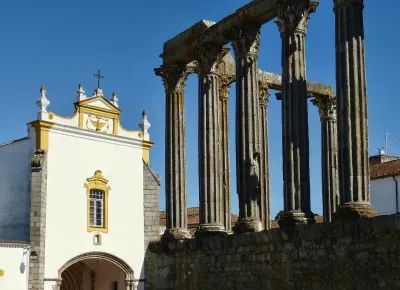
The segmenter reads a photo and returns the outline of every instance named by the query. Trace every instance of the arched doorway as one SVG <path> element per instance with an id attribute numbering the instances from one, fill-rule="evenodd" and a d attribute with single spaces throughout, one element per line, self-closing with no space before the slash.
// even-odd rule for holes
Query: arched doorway
<path id="1" fill-rule="evenodd" d="M 59 286 L 59 290 L 133 290 L 133 283 L 134 273 L 130 266 L 123 260 L 113 255 L 102 252 L 89 252 L 75 257 L 70 260 L 61 267 L 59 271 L 59 278 L 61 282 Z"/>

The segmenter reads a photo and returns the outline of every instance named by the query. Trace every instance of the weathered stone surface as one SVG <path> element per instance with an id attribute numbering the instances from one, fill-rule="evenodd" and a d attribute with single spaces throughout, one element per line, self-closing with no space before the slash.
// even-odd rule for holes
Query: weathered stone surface
<path id="1" fill-rule="evenodd" d="M 35 150 L 34 156 L 31 160 L 31 169 L 32 173 L 31 178 L 31 198 L 30 231 L 30 245 L 36 252 L 38 256 L 37 261 L 30 261 L 29 266 L 29 273 L 28 290 L 44 290 L 44 279 L 45 251 L 46 223 L 46 212 L 47 190 L 47 152 L 43 150 Z"/>
<path id="2" fill-rule="evenodd" d="M 259 231 L 261 227 L 258 202 L 259 196 L 259 179 L 260 171 L 259 167 L 260 145 L 260 129 L 258 87 L 257 64 L 260 40 L 260 24 L 249 23 L 237 29 L 235 39 L 232 43 L 236 59 L 236 117 L 237 121 L 236 130 L 236 146 L 237 188 L 239 199 L 239 218 L 234 228 L 235 232 Z"/>
<path id="3" fill-rule="evenodd" d="M 191 27 L 169 40 L 164 45 L 164 50 L 162 56 L 165 64 L 173 62 L 180 62 L 187 64 L 195 59 L 195 48 L 197 44 L 211 43 L 222 46 L 232 41 L 233 31 L 235 28 L 239 27 L 245 22 L 263 24 L 270 21 L 277 16 L 277 6 L 278 0 L 256 0 L 242 7 L 232 14 L 224 18 L 217 23 L 206 20 L 202 20 L 195 24 Z"/>
<path id="4" fill-rule="evenodd" d="M 145 289 L 151 289 L 156 285 L 150 283 L 156 278 L 154 270 L 156 266 L 156 256 L 150 252 L 149 252 L 147 248 L 150 241 L 157 241 L 160 239 L 159 226 L 160 220 L 158 215 L 154 216 L 149 216 L 148 213 L 158 213 L 159 209 L 159 199 L 160 177 L 159 175 L 155 173 L 147 163 L 143 161 L 143 178 L 144 188 L 143 192 L 144 212 L 144 235 L 145 255 L 144 266 L 145 278 L 144 285 Z"/>
<path id="5" fill-rule="evenodd" d="M 321 164 L 322 180 L 322 193 L 324 222 L 332 222 L 333 214 L 336 210 L 339 203 L 339 191 L 338 168 L 337 127 L 336 116 L 337 118 L 336 102 L 336 98 L 332 97 L 316 97 L 310 101 L 318 107 L 321 123 L 322 148 L 321 152 L 322 166 Z"/>
<path id="6" fill-rule="evenodd" d="M 155 69 L 156 75 L 162 77 L 165 88 L 166 96 L 166 133 L 165 144 L 166 156 L 165 160 L 166 198 L 166 231 L 162 238 L 166 240 L 174 239 L 189 238 L 190 236 L 187 230 L 187 191 L 186 168 L 186 142 L 185 137 L 186 125 L 184 113 L 184 94 L 187 76 L 194 71 L 194 67 L 185 65 L 178 65 L 174 64 Z"/>
<path id="7" fill-rule="evenodd" d="M 180 289 L 271 289 L 275 290 L 302 289 L 317 290 L 324 289 L 361 289 L 365 290 L 380 289 L 397 289 L 400 285 L 400 250 L 397 245 L 397 238 L 400 233 L 400 228 L 395 226 L 400 222 L 400 214 L 360 220 L 345 224 L 337 223 L 307 225 L 259 232 L 190 240 L 182 242 L 170 242 L 168 248 L 161 246 L 153 247 L 158 260 L 156 274 L 155 289 L 165 290 Z"/>
<path id="8" fill-rule="evenodd" d="M 218 234 L 225 231 L 224 223 L 224 201 L 222 196 L 221 187 L 223 175 L 221 173 L 221 164 L 220 131 L 220 124 L 221 118 L 219 110 L 219 91 L 220 77 L 218 73 L 218 69 L 223 57 L 230 51 L 218 46 L 207 45 L 198 48 L 196 55 L 197 68 L 199 72 L 199 112 L 198 135 L 199 145 L 198 149 L 199 163 L 199 195 L 200 223 L 196 232 L 196 236 L 208 236 L 212 234 Z"/>
<path id="9" fill-rule="evenodd" d="M 262 229 L 265 230 L 270 229 L 270 184 L 269 161 L 269 151 L 268 128 L 268 106 L 269 98 L 270 94 L 268 85 L 265 83 L 259 82 L 258 86 L 259 88 L 259 106 L 260 128 L 260 181 L 259 185 L 260 191 L 259 205 L 260 211 L 260 217 Z"/>
<path id="10" fill-rule="evenodd" d="M 285 213 L 278 222 L 280 226 L 289 226 L 300 223 L 312 223 L 314 218 L 311 212 L 310 191 L 309 152 L 308 111 L 306 77 L 306 66 L 305 45 L 307 24 L 311 13 L 315 11 L 317 5 L 309 1 L 281 1 L 279 7 L 277 24 L 280 31 L 282 42 L 282 131 L 283 165 L 284 209 Z"/>
<path id="11" fill-rule="evenodd" d="M 368 217 L 376 215 L 370 203 L 370 187 L 369 183 L 370 173 L 368 155 L 368 122 L 366 84 L 365 51 L 364 47 L 363 0 L 334 0 L 336 46 L 337 104 L 338 117 L 337 115 L 339 148 L 338 152 L 339 160 L 339 184 L 341 201 L 336 218 L 349 219 L 354 219 Z"/>
<path id="12" fill-rule="evenodd" d="M 325 85 L 315 82 L 311 82 L 307 81 L 306 83 L 307 91 L 307 95 L 315 97 L 330 97 L 334 96 L 334 92 L 333 87 Z M 282 76 L 278 74 L 273 73 L 260 70 L 259 69 L 258 74 L 259 82 L 267 84 L 270 89 L 281 91 L 282 89 Z"/>

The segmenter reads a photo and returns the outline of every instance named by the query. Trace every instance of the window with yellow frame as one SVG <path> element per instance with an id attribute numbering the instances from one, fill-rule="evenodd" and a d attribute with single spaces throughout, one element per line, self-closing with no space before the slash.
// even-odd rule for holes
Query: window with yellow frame
<path id="1" fill-rule="evenodd" d="M 105 233 L 109 232 L 108 231 L 108 197 L 111 187 L 106 184 L 108 184 L 108 180 L 104 178 L 100 170 L 96 170 L 93 177 L 87 178 L 88 183 L 85 183 L 84 185 L 86 189 L 87 201 L 87 231 L 90 232 L 97 231 Z"/>

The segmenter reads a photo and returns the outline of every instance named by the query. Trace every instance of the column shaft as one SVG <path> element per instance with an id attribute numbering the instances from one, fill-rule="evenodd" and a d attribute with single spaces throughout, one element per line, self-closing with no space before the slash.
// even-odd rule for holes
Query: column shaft
<path id="1" fill-rule="evenodd" d="M 363 9 L 363 0 L 334 0 L 334 6 L 336 29 L 336 79 L 338 116 L 339 146 L 339 177 L 341 202 L 335 217 L 346 220 L 375 216 L 376 214 L 370 203 L 368 144 L 368 130 L 365 61 L 364 44 Z"/>
<path id="2" fill-rule="evenodd" d="M 268 104 L 270 93 L 269 95 L 268 85 L 259 82 L 259 100 L 260 110 L 259 114 L 260 118 L 260 131 L 261 129 L 260 138 L 260 200 L 259 198 L 260 217 L 263 231 L 270 229 L 270 185 L 269 162 L 269 151 L 268 128 Z"/>
<path id="3" fill-rule="evenodd" d="M 259 181 L 260 173 L 259 163 L 260 145 L 260 133 L 258 87 L 257 66 L 260 32 L 260 24 L 247 23 L 237 30 L 232 45 L 235 51 L 236 63 L 236 155 L 237 181 L 237 189 L 239 197 L 239 219 L 234 228 L 234 232 L 240 232 L 259 231 L 261 227 L 258 202 L 260 195 Z"/>
<path id="4" fill-rule="evenodd" d="M 221 163 L 220 132 L 219 93 L 219 77 L 217 68 L 222 58 L 228 51 L 224 50 L 217 46 L 206 45 L 197 48 L 197 63 L 199 74 L 199 129 L 198 133 L 199 151 L 199 191 L 200 221 L 196 236 L 212 235 L 225 233 L 225 228 L 223 224 L 224 218 L 224 202 L 221 190 L 221 181 L 223 177 L 221 174 Z"/>
<path id="5" fill-rule="evenodd" d="M 226 75 L 220 75 L 219 81 L 219 99 L 220 131 L 221 165 L 220 167 L 221 169 L 222 180 L 221 185 L 221 191 L 223 202 L 223 224 L 227 232 L 230 232 L 232 228 L 231 214 L 231 210 L 230 185 L 230 158 L 229 139 L 228 96 L 228 92 L 230 84 L 232 83 L 234 79 Z"/>
<path id="6" fill-rule="evenodd" d="M 190 236 L 187 230 L 187 195 L 186 172 L 185 124 L 184 107 L 184 90 L 186 78 L 191 71 L 185 66 L 162 67 L 155 70 L 156 74 L 163 78 L 166 91 L 166 127 L 165 144 L 166 156 L 165 160 L 166 208 L 166 229 L 162 238 L 164 240 L 189 238 Z"/>
<path id="7" fill-rule="evenodd" d="M 315 10 L 317 4 L 310 4 L 300 1 L 282 1 L 279 8 L 278 25 L 281 33 L 282 43 L 282 118 L 283 130 L 282 134 L 283 144 L 283 168 L 284 190 L 284 209 L 285 213 L 279 221 L 279 226 L 290 226 L 300 223 L 311 223 L 315 221 L 311 212 L 310 197 L 309 151 L 308 114 L 307 101 L 306 78 L 305 41 L 307 23 L 309 18 L 309 14 Z"/>
<path id="8" fill-rule="evenodd" d="M 320 97 L 312 100 L 312 103 L 318 107 L 321 121 L 321 142 L 322 146 L 321 155 L 322 164 L 321 168 L 322 178 L 322 189 L 323 211 L 324 222 L 327 223 L 332 221 L 333 214 L 336 210 L 339 202 L 338 157 L 337 156 L 338 151 L 337 144 L 337 134 L 336 111 L 336 98 L 332 97 L 328 97 L 324 98 Z"/>

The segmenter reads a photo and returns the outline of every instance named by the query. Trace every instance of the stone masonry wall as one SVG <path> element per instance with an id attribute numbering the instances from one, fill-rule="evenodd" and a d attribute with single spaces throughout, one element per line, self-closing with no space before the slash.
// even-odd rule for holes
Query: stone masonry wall
<path id="1" fill-rule="evenodd" d="M 145 275 L 145 282 L 144 280 L 145 289 L 151 289 L 151 281 L 154 281 L 155 277 L 155 271 L 152 271 L 157 262 L 156 260 L 157 256 L 148 252 L 147 247 L 150 241 L 156 241 L 160 239 L 159 230 L 159 197 L 160 177 L 156 174 L 155 174 L 147 163 L 143 162 L 144 194 L 143 198 L 144 204 L 144 222 L 145 236 L 144 234 L 145 252 L 146 250 L 144 265 L 143 267 Z"/>
<path id="2" fill-rule="evenodd" d="M 38 256 L 37 260 L 29 262 L 29 275 L 28 290 L 44 290 L 44 275 L 45 253 L 46 216 L 47 184 L 47 153 L 42 150 L 36 150 L 32 159 L 31 160 L 31 169 L 32 173 L 31 180 L 31 202 L 30 225 L 30 245 L 36 252 Z"/>
<path id="3" fill-rule="evenodd" d="M 391 215 L 362 220 L 344 224 L 340 223 L 305 225 L 284 229 L 273 229 L 257 233 L 251 233 L 166 243 L 159 242 L 150 244 L 149 249 L 157 255 L 158 262 L 155 269 L 157 273 L 154 289 L 186 289 L 191 290 L 208 289 L 267 289 L 278 290 L 301 289 L 335 290 L 350 289 L 364 290 L 373 289 L 400 289 L 400 215 Z"/>

